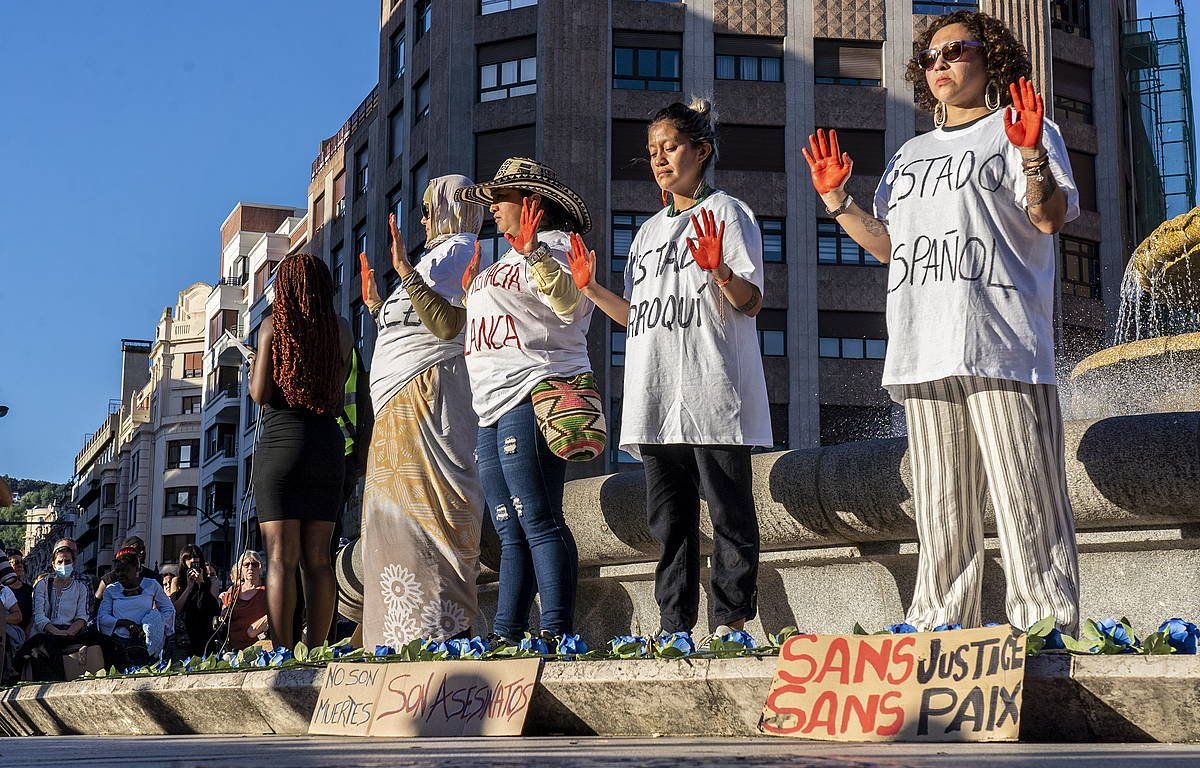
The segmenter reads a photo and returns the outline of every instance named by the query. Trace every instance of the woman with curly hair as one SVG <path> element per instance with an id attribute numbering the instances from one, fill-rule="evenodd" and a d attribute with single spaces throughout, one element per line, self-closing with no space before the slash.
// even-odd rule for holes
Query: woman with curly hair
<path id="1" fill-rule="evenodd" d="M 327 638 L 333 616 L 336 596 L 329 546 L 341 504 L 345 441 L 335 416 L 342 410 L 344 382 L 349 370 L 353 340 L 348 324 L 336 315 L 331 274 L 324 263 L 308 253 L 290 255 L 278 264 L 272 316 L 263 320 L 259 333 L 259 347 L 267 353 L 251 361 L 250 395 L 262 408 L 262 433 L 254 455 L 253 479 L 255 503 L 272 577 L 266 590 L 272 642 L 290 647 L 295 643 L 296 571 L 299 566 L 304 589 L 306 641 L 319 644 Z"/>
<path id="2" fill-rule="evenodd" d="M 1006 605 L 1009 622 L 1022 630 L 1050 615 L 1064 631 L 1073 631 L 1078 621 L 1078 567 L 1073 515 L 1066 490 L 1062 420 L 1055 383 L 1053 317 L 1055 282 L 1054 234 L 1078 215 L 1078 196 L 1058 126 L 1044 118 L 1043 101 L 1030 82 L 1029 54 L 999 20 L 982 13 L 962 11 L 938 18 L 918 41 L 907 74 L 921 106 L 933 112 L 936 130 L 907 141 L 891 160 L 875 194 L 873 215 L 857 206 L 845 189 L 854 161 L 839 149 L 836 134 L 819 131 L 806 151 L 813 182 L 830 214 L 856 242 L 889 267 L 887 313 L 889 343 L 882 383 L 906 409 L 920 554 L 915 590 L 907 621 L 924 630 L 943 624 L 980 624 L 984 504 L 990 491 L 1008 587 Z"/>

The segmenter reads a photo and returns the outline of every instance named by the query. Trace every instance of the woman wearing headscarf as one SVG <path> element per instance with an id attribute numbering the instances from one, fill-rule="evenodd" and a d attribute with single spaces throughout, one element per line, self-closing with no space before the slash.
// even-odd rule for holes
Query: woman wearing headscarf
<path id="1" fill-rule="evenodd" d="M 486 633 L 486 624 L 478 608 L 477 583 L 483 496 L 473 454 L 476 433 L 470 384 L 464 361 L 464 316 L 461 276 L 478 252 L 477 235 L 482 222 L 482 208 L 454 200 L 454 192 L 473 183 L 461 174 L 433 178 L 424 194 L 422 207 L 427 249 L 416 265 L 411 264 L 394 216 L 390 217 L 392 264 L 401 281 L 385 300 L 381 298 L 365 254 L 361 254 L 363 298 L 376 320 L 378 332 L 369 382 L 376 420 L 369 452 L 363 507 L 363 561 L 367 584 L 379 584 L 364 591 L 363 644 L 368 649 L 380 644 L 397 648 L 418 637 L 444 640 L 467 632 Z"/>
<path id="2" fill-rule="evenodd" d="M 889 339 L 882 384 L 906 409 L 919 545 L 917 577 L 907 622 L 923 630 L 945 624 L 980 625 L 985 500 L 991 494 L 1007 583 L 1008 622 L 1022 630 L 1050 615 L 1064 632 L 1074 633 L 1078 620 L 1078 568 L 1074 521 L 1066 486 L 1063 426 L 1056 386 L 1054 350 L 1055 234 L 1080 211 L 1065 144 L 1056 125 L 1044 118 L 1044 104 L 1031 83 L 1029 54 L 1003 22 L 984 13 L 961 11 L 937 18 L 919 38 L 907 72 L 920 106 L 933 112 L 935 130 L 908 140 L 890 161 L 869 210 L 857 205 L 845 188 L 854 164 L 832 133 L 809 138 L 812 181 L 829 213 L 861 247 L 889 266 L 887 317 Z"/>

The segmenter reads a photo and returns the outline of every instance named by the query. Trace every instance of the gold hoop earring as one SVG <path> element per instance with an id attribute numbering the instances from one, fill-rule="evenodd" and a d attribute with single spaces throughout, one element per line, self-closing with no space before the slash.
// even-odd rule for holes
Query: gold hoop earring
<path id="1" fill-rule="evenodd" d="M 939 101 L 935 107 L 933 114 L 933 121 L 936 128 L 942 128 L 948 120 L 946 103 Z"/>
<path id="2" fill-rule="evenodd" d="M 989 82 L 985 92 L 985 103 L 988 109 L 993 112 L 999 110 L 1001 105 L 1001 94 L 999 86 L 993 82 Z"/>

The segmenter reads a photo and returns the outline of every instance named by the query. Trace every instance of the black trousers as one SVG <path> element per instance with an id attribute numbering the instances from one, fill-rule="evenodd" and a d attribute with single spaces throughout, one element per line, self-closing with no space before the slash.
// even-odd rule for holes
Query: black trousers
<path id="1" fill-rule="evenodd" d="M 714 621 L 719 625 L 752 618 L 757 614 L 757 579 L 760 543 L 753 493 L 749 446 L 640 445 L 645 470 L 647 513 L 650 530 L 663 549 L 656 571 L 655 596 L 660 611 L 661 627 L 665 632 L 690 631 L 698 620 L 701 560 L 699 518 L 701 492 L 707 501 L 714 531 L 711 576 L 711 598 Z"/>

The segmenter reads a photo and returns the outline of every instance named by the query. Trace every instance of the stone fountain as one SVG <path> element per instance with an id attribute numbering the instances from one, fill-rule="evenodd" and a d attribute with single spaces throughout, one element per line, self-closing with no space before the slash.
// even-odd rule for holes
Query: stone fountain
<path id="1" fill-rule="evenodd" d="M 1162 223 L 1135 251 L 1129 263 L 1121 289 L 1122 304 L 1114 334 L 1114 345 L 1088 357 L 1076 366 L 1064 391 L 1068 415 L 1095 417 L 1196 410 L 1200 407 L 1197 385 L 1200 380 L 1200 207 Z"/>

